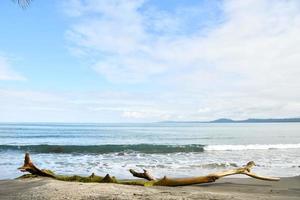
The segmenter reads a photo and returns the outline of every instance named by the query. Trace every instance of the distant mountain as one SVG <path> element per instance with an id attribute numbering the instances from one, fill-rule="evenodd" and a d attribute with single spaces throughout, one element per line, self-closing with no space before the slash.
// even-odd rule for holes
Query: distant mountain
<path id="1" fill-rule="evenodd" d="M 210 123 L 234 123 L 235 121 L 231 119 L 223 118 L 221 118 L 216 120 L 210 121 L 208 122 Z"/>
<path id="2" fill-rule="evenodd" d="M 245 120 L 240 120 L 234 121 L 232 122 L 239 123 L 237 122 L 244 123 L 277 123 L 281 122 L 279 123 L 292 122 L 300 122 L 300 118 L 283 118 L 271 119 L 273 118 L 267 119 L 261 119 L 252 118 Z"/>
<path id="3" fill-rule="evenodd" d="M 216 120 L 210 121 L 162 121 L 159 123 L 281 123 L 296 122 L 300 122 L 300 118 L 278 118 L 262 119 L 252 118 L 244 120 L 234 120 L 226 118 L 221 118 Z"/>

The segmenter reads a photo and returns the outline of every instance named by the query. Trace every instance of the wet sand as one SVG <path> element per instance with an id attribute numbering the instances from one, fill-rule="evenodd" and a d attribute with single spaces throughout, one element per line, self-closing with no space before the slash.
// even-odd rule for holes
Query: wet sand
<path id="1" fill-rule="evenodd" d="M 298 200 L 300 199 L 300 177 L 291 177 L 287 178 L 283 178 L 278 182 L 274 182 L 264 181 L 247 178 L 224 178 L 214 183 L 180 187 L 149 187 L 122 185 L 116 184 L 94 183 L 64 182 L 46 178 L 40 178 L 17 180 L 0 180 L 0 199 L 3 200 L 13 199 L 18 200 L 25 200 L 34 199 L 32 200 L 61 199 L 80 200 L 89 199 L 147 199 L 151 200 L 158 199 L 176 199 L 174 200 L 191 199 L 218 200 L 251 200 L 255 199 Z"/>

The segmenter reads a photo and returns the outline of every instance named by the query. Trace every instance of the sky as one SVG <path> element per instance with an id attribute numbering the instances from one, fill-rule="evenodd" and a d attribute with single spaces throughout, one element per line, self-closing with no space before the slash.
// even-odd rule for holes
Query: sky
<path id="1" fill-rule="evenodd" d="M 48 1 L 34 0 L 28 8 L 22 9 L 14 1 L 6 0 L 0 2 L 0 122 L 150 122 L 170 120 L 188 121 L 193 120 L 210 120 L 220 118 L 230 118 L 234 119 L 300 117 L 300 1 L 296 0 L 214 0 L 56 0 Z"/>

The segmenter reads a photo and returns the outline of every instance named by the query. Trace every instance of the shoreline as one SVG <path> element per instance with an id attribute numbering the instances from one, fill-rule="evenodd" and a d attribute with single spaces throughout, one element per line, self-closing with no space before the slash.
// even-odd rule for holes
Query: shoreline
<path id="1" fill-rule="evenodd" d="M 0 180 L 0 199 L 6 200 L 13 199 L 19 200 L 40 199 L 95 199 L 147 199 L 151 200 L 158 199 L 213 199 L 225 199 L 223 200 L 240 199 L 250 200 L 257 199 L 280 199 L 295 200 L 300 198 L 300 176 L 295 177 L 284 177 L 278 182 L 263 181 L 249 178 L 224 178 L 212 183 L 202 184 L 189 186 L 171 187 L 164 187 L 158 186 L 148 187 L 101 183 L 92 183 L 70 182 L 60 181 L 48 178 L 13 179 L 7 180 Z"/>

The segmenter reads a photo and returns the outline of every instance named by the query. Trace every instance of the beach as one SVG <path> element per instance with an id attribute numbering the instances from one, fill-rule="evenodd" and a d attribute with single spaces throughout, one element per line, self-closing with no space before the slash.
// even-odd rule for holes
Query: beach
<path id="1" fill-rule="evenodd" d="M 46 199 L 155 199 L 202 199 L 219 200 L 228 199 L 300 199 L 299 155 L 300 143 L 299 133 L 300 123 L 244 124 L 187 124 L 160 123 L 138 124 L 82 124 L 36 123 L 34 124 L 0 124 L 0 157 L 0 199 L 33 200 Z M 166 175 L 170 177 L 179 177 L 204 176 L 208 174 L 237 168 L 243 166 L 250 161 L 254 161 L 253 173 L 263 176 L 278 177 L 286 177 L 277 182 L 256 180 L 242 175 L 238 175 L 222 178 L 213 183 L 188 186 L 172 187 L 163 187 L 159 186 L 147 187 L 117 184 L 97 183 L 67 182 L 46 178 L 15 179 L 23 174 L 16 169 L 24 164 L 24 152 L 29 152 L 33 163 L 41 169 L 48 169 L 59 175 L 70 175 L 90 176 L 93 172 L 97 175 L 104 175 L 108 173 L 120 179 L 133 179 L 132 174 L 127 170 L 132 169 L 139 171 L 146 169 L 155 177 L 161 178 Z"/>
<path id="2" fill-rule="evenodd" d="M 219 200 L 239 199 L 244 200 L 263 199 L 267 200 L 272 199 L 281 200 L 295 200 L 300 198 L 300 176 L 296 177 L 282 178 L 277 182 L 264 181 L 247 178 L 224 178 L 214 183 L 180 187 L 160 187 L 156 186 L 152 187 L 133 186 L 125 185 L 102 183 L 89 183 L 69 182 L 59 181 L 48 178 L 35 178 L 27 179 L 5 180 L 0 180 L 0 200 L 9 200 L 13 199 L 18 200 L 27 200 L 31 199 L 38 200 L 44 200 L 49 199 L 53 200 L 68 199 L 77 200 L 108 199 L 147 199 L 151 200 L 158 199 L 172 199 L 177 200 L 188 199 Z"/>
<path id="3" fill-rule="evenodd" d="M 162 199 L 185 200 L 268 200 L 272 199 L 289 200 L 300 200 L 300 0 L 249 0 L 245 1 L 221 0 L 129 0 L 64 0 L 46 1 L 24 0 L 2 0 L 0 4 L 0 184 L 0 200 L 57 200 L 130 199 L 153 200 Z"/>

